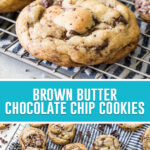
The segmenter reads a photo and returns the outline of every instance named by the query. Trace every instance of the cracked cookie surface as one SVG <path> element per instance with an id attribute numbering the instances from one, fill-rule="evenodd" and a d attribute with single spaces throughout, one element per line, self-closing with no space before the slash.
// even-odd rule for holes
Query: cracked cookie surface
<path id="1" fill-rule="evenodd" d="M 119 124 L 117 125 L 123 129 L 130 131 L 134 131 L 139 129 L 145 124 Z"/>
<path id="2" fill-rule="evenodd" d="M 144 20 L 150 24 L 150 0 L 135 0 L 135 7 L 142 19 Z"/>
<path id="3" fill-rule="evenodd" d="M 34 150 L 32 149 L 37 150 L 46 150 L 46 145 L 47 141 L 45 133 L 40 129 L 31 127 L 27 128 L 25 128 L 20 135 L 19 139 L 20 147 L 21 145 L 21 150 L 32 150 L 30 149 Z"/>
<path id="4" fill-rule="evenodd" d="M 72 144 L 68 144 L 63 147 L 62 150 L 87 150 L 87 148 L 85 147 L 86 146 L 80 143 L 70 143 Z"/>
<path id="5" fill-rule="evenodd" d="M 76 131 L 76 126 L 73 124 L 49 124 L 48 130 L 48 134 L 51 141 L 56 144 L 63 145 L 67 144 L 71 142 L 72 142 L 73 139 L 75 135 Z"/>
<path id="6" fill-rule="evenodd" d="M 37 0 L 32 3 L 23 10 L 17 19 L 16 30 L 19 40 L 21 44 L 29 53 L 37 58 L 47 60 L 61 66 L 75 66 L 94 65 L 102 63 L 110 64 L 115 62 L 128 55 L 131 51 L 135 49 L 137 45 L 139 37 L 139 28 L 136 21 L 136 18 L 132 11 L 125 6 L 121 3 L 114 0 L 71 0 Z"/>
<path id="7" fill-rule="evenodd" d="M 111 135 L 102 135 L 98 136 L 95 142 L 94 142 L 92 147 L 91 150 L 121 150 L 119 142 L 117 138 Z"/>
<path id="8" fill-rule="evenodd" d="M 0 13 L 9 12 L 13 12 L 21 9 L 27 5 L 34 0 L 0 0 Z"/>

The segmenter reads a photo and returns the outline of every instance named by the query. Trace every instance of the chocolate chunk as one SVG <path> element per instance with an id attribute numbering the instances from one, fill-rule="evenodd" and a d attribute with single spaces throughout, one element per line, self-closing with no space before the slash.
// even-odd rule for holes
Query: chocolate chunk
<path id="1" fill-rule="evenodd" d="M 46 8 L 47 8 L 53 4 L 53 0 L 43 0 L 41 5 Z"/>
<path id="2" fill-rule="evenodd" d="M 115 130 L 111 132 L 111 136 L 112 135 L 116 137 L 119 137 L 121 135 L 116 131 L 118 130 Z"/>
<path id="3" fill-rule="evenodd" d="M 118 24 L 116 23 L 121 23 L 121 22 L 126 25 L 127 23 L 127 22 L 123 16 L 121 14 L 117 19 L 116 17 L 113 23 L 113 26 L 116 26 Z"/>
<path id="4" fill-rule="evenodd" d="M 90 138 L 91 134 L 90 130 L 89 132 L 88 130 L 86 135 Z"/>
<path id="5" fill-rule="evenodd" d="M 110 128 L 112 128 L 112 124 L 108 124 L 106 125 Z"/>
<path id="6" fill-rule="evenodd" d="M 104 131 L 105 127 L 105 124 L 99 124 L 98 129 L 102 131 Z"/>
<path id="7" fill-rule="evenodd" d="M 96 46 L 95 49 L 96 51 L 100 51 L 104 49 L 108 46 L 108 39 L 104 40 L 104 42 L 100 45 Z"/>
<path id="8" fill-rule="evenodd" d="M 99 24 L 99 23 L 98 19 L 93 16 L 93 18 L 92 16 L 94 23 L 95 21 L 95 25 Z"/>
<path id="9" fill-rule="evenodd" d="M 74 30 L 70 30 L 69 34 L 78 35 L 80 34 L 75 31 Z"/>
<path id="10" fill-rule="evenodd" d="M 80 139 L 80 140 L 84 140 L 83 139 L 82 131 L 79 131 L 78 135 Z"/>

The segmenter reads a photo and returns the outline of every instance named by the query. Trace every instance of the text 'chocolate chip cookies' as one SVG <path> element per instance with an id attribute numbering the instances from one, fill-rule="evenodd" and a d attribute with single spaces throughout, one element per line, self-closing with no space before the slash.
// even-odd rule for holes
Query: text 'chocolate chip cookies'
<path id="1" fill-rule="evenodd" d="M 67 144 L 71 142 L 72 142 L 73 139 L 75 135 L 76 131 L 76 126 L 73 124 L 49 124 L 48 130 L 48 134 L 51 141 L 56 144 L 63 145 Z"/>
<path id="2" fill-rule="evenodd" d="M 34 0 L 0 0 L 0 13 L 9 12 L 13 12 L 21 9 L 27 5 Z"/>
<path id="3" fill-rule="evenodd" d="M 31 127 L 27 128 L 25 128 L 20 135 L 19 140 L 20 145 L 22 150 L 46 150 L 46 147 L 47 141 L 45 133 L 40 129 L 35 128 Z"/>
<path id="4" fill-rule="evenodd" d="M 115 0 L 73 0 L 37 0 L 25 8 L 21 13 L 18 18 L 16 27 L 16 31 L 20 42 L 23 47 L 31 54 L 37 58 L 47 60 L 61 66 L 75 66 L 94 65 L 102 63 L 110 64 L 115 62 L 128 55 L 131 51 L 135 49 L 137 45 L 139 37 L 139 28 L 137 24 L 135 15 L 125 6 L 119 2 Z"/>

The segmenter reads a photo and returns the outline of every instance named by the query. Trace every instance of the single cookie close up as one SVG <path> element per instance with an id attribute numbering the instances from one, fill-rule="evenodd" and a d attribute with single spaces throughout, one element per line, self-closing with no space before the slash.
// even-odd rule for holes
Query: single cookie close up
<path id="1" fill-rule="evenodd" d="M 145 124 L 119 124 L 117 125 L 123 129 L 130 131 L 134 131 L 139 129 Z"/>
<path id="2" fill-rule="evenodd" d="M 46 150 L 47 139 L 45 133 L 41 130 L 37 128 L 29 127 L 30 128 L 25 128 L 20 135 L 19 139 L 20 147 L 21 145 L 21 150 Z"/>
<path id="3" fill-rule="evenodd" d="M 47 60 L 61 66 L 77 66 L 94 65 L 102 63 L 111 64 L 127 56 L 130 52 L 136 48 L 139 39 L 140 31 L 136 21 L 136 17 L 131 10 L 121 3 L 115 0 L 73 0 L 36 0 L 24 9 L 20 14 L 17 20 L 16 29 L 17 35 L 21 44 L 29 53 L 37 58 Z"/>
<path id="4" fill-rule="evenodd" d="M 146 23 L 147 21 L 149 25 L 150 23 L 150 0 L 135 0 L 135 7 L 142 19 L 146 21 Z"/>
<path id="5" fill-rule="evenodd" d="M 102 135 L 98 136 L 95 142 L 94 142 L 92 147 L 91 150 L 104 150 L 102 149 L 106 150 L 110 150 L 108 149 L 113 150 L 121 150 L 119 142 L 117 138 L 111 135 Z"/>
<path id="6" fill-rule="evenodd" d="M 70 143 L 72 144 L 68 144 L 63 147 L 62 150 L 87 150 L 87 148 L 85 147 L 86 146 L 80 143 Z"/>
<path id="7" fill-rule="evenodd" d="M 0 0 L 0 13 L 12 12 L 17 11 L 21 9 L 27 5 L 34 0 Z"/>
<path id="8" fill-rule="evenodd" d="M 72 142 L 73 139 L 75 135 L 76 131 L 76 126 L 73 124 L 49 124 L 48 131 L 48 133 L 50 140 L 56 144 L 63 145 L 67 144 L 71 142 Z"/>

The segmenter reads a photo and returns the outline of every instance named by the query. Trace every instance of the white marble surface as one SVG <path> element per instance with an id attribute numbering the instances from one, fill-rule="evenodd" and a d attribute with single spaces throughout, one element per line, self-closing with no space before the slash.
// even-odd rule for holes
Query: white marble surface
<path id="1" fill-rule="evenodd" d="M 49 74 L 43 71 L 37 69 L 31 66 L 19 61 L 12 58 L 4 55 L 2 54 L 0 54 L 0 79 L 51 79 L 55 77 L 53 77 Z"/>

